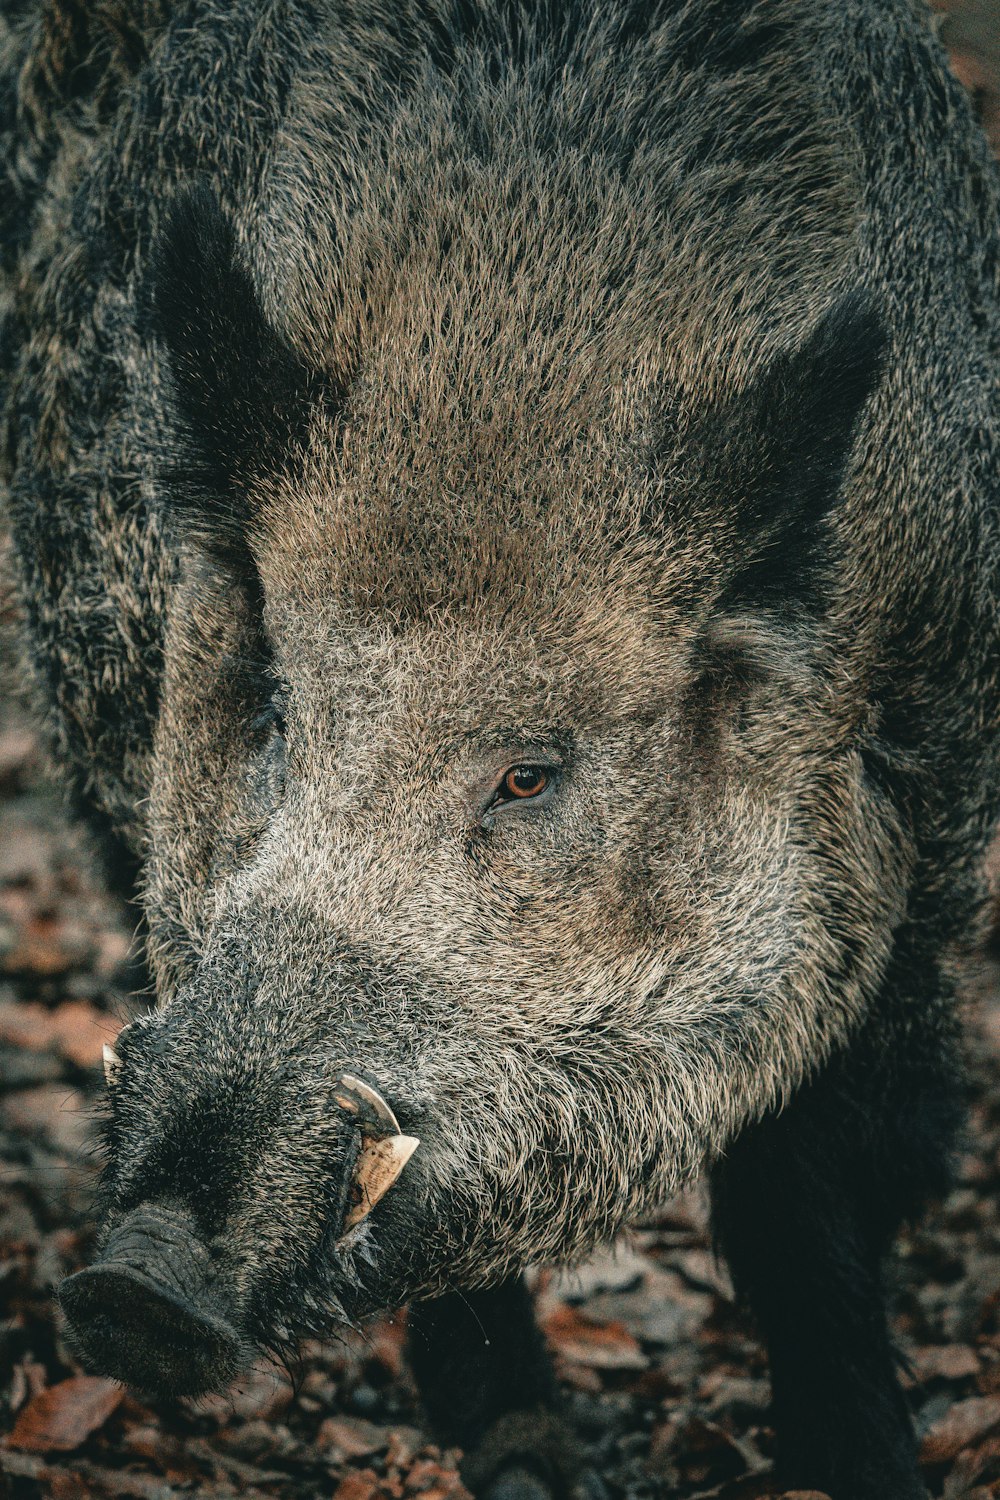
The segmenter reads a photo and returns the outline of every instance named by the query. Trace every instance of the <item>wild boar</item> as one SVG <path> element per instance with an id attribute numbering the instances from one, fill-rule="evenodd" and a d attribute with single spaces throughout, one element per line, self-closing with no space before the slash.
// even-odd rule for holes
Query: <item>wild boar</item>
<path id="1" fill-rule="evenodd" d="M 145 1389 L 192 1393 L 224 1385 L 257 1353 L 414 1298 L 414 1363 L 431 1423 L 463 1448 L 480 1495 L 563 1495 L 579 1481 L 521 1273 L 527 1263 L 576 1258 L 701 1172 L 712 1173 L 718 1241 L 768 1343 L 782 1476 L 840 1500 L 912 1500 L 923 1493 L 886 1324 L 879 1264 L 899 1223 L 945 1182 L 962 1097 L 947 954 L 974 921 L 979 855 L 998 815 L 998 175 L 928 23 L 909 0 L 553 0 L 530 7 L 499 0 L 44 0 L 12 11 L 3 45 L 6 464 L 25 637 L 39 706 L 75 805 L 103 846 L 111 878 L 140 891 L 157 1002 L 108 1056 L 110 1107 L 100 1257 L 61 1289 L 70 1328 L 88 1364 Z"/>

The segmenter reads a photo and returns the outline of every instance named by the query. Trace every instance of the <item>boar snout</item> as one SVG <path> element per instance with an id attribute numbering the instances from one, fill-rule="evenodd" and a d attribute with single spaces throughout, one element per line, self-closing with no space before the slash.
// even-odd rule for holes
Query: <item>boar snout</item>
<path id="1" fill-rule="evenodd" d="M 65 1280 L 58 1293 L 72 1334 L 89 1368 L 148 1392 L 194 1395 L 227 1383 L 244 1363 L 241 1340 L 219 1287 L 213 1282 L 211 1258 L 186 1214 L 147 1204 L 134 1211 L 112 1234 L 97 1262 Z"/>

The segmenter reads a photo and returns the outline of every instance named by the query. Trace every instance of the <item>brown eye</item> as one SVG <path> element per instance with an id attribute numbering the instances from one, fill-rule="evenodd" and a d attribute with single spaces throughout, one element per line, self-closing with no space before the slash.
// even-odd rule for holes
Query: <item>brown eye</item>
<path id="1" fill-rule="evenodd" d="M 549 786 L 550 776 L 546 768 L 534 765 L 519 765 L 507 772 L 502 783 L 502 792 L 511 798 L 528 799 L 539 795 Z"/>

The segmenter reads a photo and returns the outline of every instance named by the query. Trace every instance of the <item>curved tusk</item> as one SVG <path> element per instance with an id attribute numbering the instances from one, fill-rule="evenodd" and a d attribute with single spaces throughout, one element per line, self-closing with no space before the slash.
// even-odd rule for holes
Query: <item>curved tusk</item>
<path id="1" fill-rule="evenodd" d="M 359 1114 L 365 1105 L 371 1110 L 379 1124 L 388 1132 L 398 1136 L 400 1130 L 399 1124 L 391 1108 L 380 1094 L 371 1086 L 352 1075 L 341 1075 L 336 1086 L 334 1096 L 338 1105 L 352 1113 Z"/>
<path id="2" fill-rule="evenodd" d="M 122 1066 L 121 1058 L 110 1044 L 104 1043 L 103 1048 L 103 1059 L 106 1082 L 109 1088 L 113 1086 L 117 1075 Z"/>
<path id="3" fill-rule="evenodd" d="M 363 1220 L 374 1206 L 394 1184 L 419 1145 L 418 1138 L 398 1134 L 375 1139 L 365 1139 L 358 1154 L 352 1187 L 352 1203 L 343 1222 L 345 1232 Z"/>

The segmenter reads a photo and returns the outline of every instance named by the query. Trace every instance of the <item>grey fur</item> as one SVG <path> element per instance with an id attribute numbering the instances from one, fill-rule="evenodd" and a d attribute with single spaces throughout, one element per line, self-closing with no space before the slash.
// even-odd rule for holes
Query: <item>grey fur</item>
<path id="1" fill-rule="evenodd" d="M 20 587 L 42 713 L 79 805 L 140 862 L 159 1008 L 125 1042 L 107 1222 L 124 1213 L 164 1139 L 195 1172 L 199 1150 L 241 1162 L 218 1234 L 227 1273 L 263 1340 L 322 1324 L 335 1297 L 359 1309 L 503 1277 L 530 1260 L 576 1257 L 699 1172 L 877 1017 L 881 1048 L 950 1030 L 945 953 L 973 921 L 977 860 L 998 813 L 998 176 L 987 147 L 923 17 L 905 0 L 684 4 L 566 7 L 565 34 L 543 6 L 516 49 L 503 42 L 505 7 L 371 4 L 201 1 L 172 10 L 122 4 L 113 36 L 87 11 L 83 85 L 51 38 L 58 6 L 9 22 L 2 60 L 6 94 L 7 448 Z M 193 183 L 210 185 L 234 225 L 239 256 L 290 359 L 331 388 L 281 462 L 245 474 L 233 525 L 247 540 L 247 580 L 169 493 L 187 442 L 162 334 L 143 311 L 164 205 Z M 823 534 L 818 579 L 790 603 L 742 588 L 748 559 L 814 526 L 803 495 L 774 534 L 741 500 L 768 476 L 800 373 L 837 403 L 840 366 L 797 355 L 839 307 L 872 307 L 886 343 Z M 327 1230 L 327 1170 L 341 1146 L 328 1092 L 340 1068 L 375 1082 L 422 1147 L 347 1254 L 315 1251 Z M 481 789 L 541 744 L 570 765 L 551 808 L 480 828 Z M 269 668 L 282 692 L 289 755 L 256 731 L 261 594 Z M 754 394 L 784 359 L 788 409 L 762 410 Z M 183 1144 L 193 1101 L 213 1101 L 211 1120 Z M 931 999 L 908 1011 L 907 976 L 921 975 Z"/>

